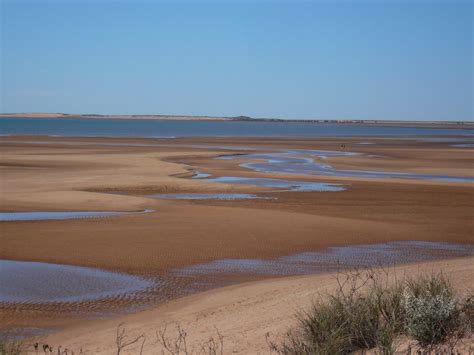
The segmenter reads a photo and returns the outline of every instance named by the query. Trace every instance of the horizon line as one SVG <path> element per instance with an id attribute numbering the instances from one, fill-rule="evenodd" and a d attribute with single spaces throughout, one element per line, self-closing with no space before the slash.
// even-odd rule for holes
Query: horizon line
<path id="1" fill-rule="evenodd" d="M 337 122 L 360 123 L 379 122 L 398 123 L 396 122 L 415 123 L 434 123 L 457 124 L 465 124 L 467 123 L 474 124 L 474 120 L 428 120 L 406 119 L 374 119 L 352 118 L 346 118 L 342 119 L 336 118 L 293 118 L 271 117 L 255 117 L 244 115 L 229 116 L 221 115 L 201 115 L 179 114 L 110 114 L 88 113 L 43 112 L 0 112 L 0 118 L 107 118 L 111 119 L 116 118 L 133 118 L 137 119 L 141 117 L 158 117 L 163 117 L 204 118 L 219 120 L 250 121 L 279 121 L 302 122 L 318 122 L 322 123 L 329 122 Z M 23 115 L 28 117 L 19 117 Z"/>

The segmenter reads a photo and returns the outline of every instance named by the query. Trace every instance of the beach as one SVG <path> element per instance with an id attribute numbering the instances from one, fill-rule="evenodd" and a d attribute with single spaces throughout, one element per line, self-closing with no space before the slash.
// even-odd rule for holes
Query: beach
<path id="1" fill-rule="evenodd" d="M 474 353 L 474 145 L 472 27 L 474 3 L 467 1 L 230 1 L 5 1 L 2 5 L 2 92 L 0 103 L 0 355 L 171 354 L 368 354 Z"/>
<path id="2" fill-rule="evenodd" d="M 1 212 L 110 211 L 124 214 L 94 218 L 0 221 L 0 259 L 88 267 L 150 280 L 158 285 L 138 292 L 76 302 L 4 302 L 0 304 L 3 330 L 35 328 L 38 335 L 63 330 L 54 341 L 70 342 L 68 330 L 97 324 L 91 318 L 108 318 L 97 325 L 105 334 L 97 344 L 93 344 L 82 335 L 73 343 L 101 346 L 124 313 L 150 312 L 124 319 L 138 325 L 138 320 L 184 303 L 191 313 L 166 313 L 170 322 L 174 316 L 195 328 L 194 319 L 202 306 L 212 314 L 212 300 L 223 298 L 237 309 L 254 286 L 259 298 L 269 284 L 283 293 L 297 285 L 295 297 L 301 297 L 302 305 L 310 302 L 316 286 L 333 278 L 334 263 L 293 269 L 281 264 L 284 257 L 303 255 L 308 252 L 335 253 L 353 252 L 350 247 L 373 248 L 370 266 L 376 267 L 386 256 L 384 246 L 399 243 L 396 255 L 385 261 L 391 264 L 430 262 L 433 268 L 444 269 L 444 259 L 472 255 L 474 190 L 472 185 L 474 156 L 470 147 L 458 147 L 437 137 L 349 137 L 287 138 L 215 137 L 159 139 L 80 137 L 9 136 L 1 139 Z M 172 199 L 177 194 L 243 194 L 253 198 L 207 199 Z M 202 264 L 204 270 L 220 259 L 229 270 L 223 273 L 190 272 L 187 268 Z M 242 326 L 247 331 L 227 330 L 237 337 L 234 343 L 252 329 L 243 319 L 228 321 Z M 261 336 L 268 328 L 262 327 L 243 353 L 254 345 L 262 350 Z M 472 257 L 452 262 L 453 267 L 472 268 Z M 279 330 L 288 324 L 273 319 L 266 319 Z M 239 290 L 243 282 L 242 291 L 229 300 L 225 290 Z M 272 172 L 258 170 L 265 157 Z M 212 320 L 198 332 L 204 337 L 212 326 Z M 259 270 L 242 266 L 246 259 L 248 264 L 264 264 Z M 362 266 L 363 255 L 345 267 Z M 286 319 L 294 309 L 289 305 L 280 319 Z M 245 179 L 261 179 L 262 185 L 248 184 Z M 462 246 L 454 251 L 444 247 L 445 243 Z M 365 171 L 384 173 L 367 177 Z M 410 249 L 420 250 L 420 256 L 410 254 Z M 319 274 L 315 276 L 287 277 L 301 274 Z M 289 167 L 297 171 L 273 171 Z M 320 175 L 322 166 L 329 174 Z M 287 187 L 280 187 L 281 181 L 286 181 Z M 225 285 L 230 288 L 212 291 Z M 152 323 L 143 322 L 142 329 Z M 155 197 L 166 193 L 167 198 Z"/>
<path id="3" fill-rule="evenodd" d="M 133 339 L 143 334 L 146 338 L 142 353 L 154 353 L 162 349 L 157 340 L 157 333 L 166 329 L 169 339 L 175 339 L 178 327 L 188 332 L 187 341 L 189 347 L 199 351 L 201 345 L 212 338 L 219 342 L 219 334 L 223 337 L 224 353 L 265 354 L 270 353 L 267 337 L 271 340 L 282 339 L 287 331 L 298 322 L 297 316 L 310 309 L 313 303 L 336 289 L 338 273 L 313 276 L 303 276 L 273 279 L 230 286 L 182 298 L 146 311 L 112 320 L 89 322 L 77 325 L 56 334 L 43 338 L 43 341 L 56 347 L 60 344 L 65 348 L 77 351 L 82 349 L 95 354 L 109 354 L 116 351 L 116 334 L 119 323 L 126 330 L 128 339 Z M 449 277 L 461 295 L 472 293 L 474 285 L 471 275 L 474 271 L 473 257 L 439 262 L 410 265 L 389 269 L 391 275 L 416 277 L 440 272 Z M 133 354 L 140 353 L 141 341 L 125 349 L 124 353 Z M 407 340 L 395 344 L 399 351 L 407 351 Z M 474 345 L 468 342 L 462 348 Z"/>

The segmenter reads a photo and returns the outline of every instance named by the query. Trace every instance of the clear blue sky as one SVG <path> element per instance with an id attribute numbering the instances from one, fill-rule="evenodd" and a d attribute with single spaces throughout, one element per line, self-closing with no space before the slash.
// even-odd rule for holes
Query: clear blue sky
<path id="1" fill-rule="evenodd" d="M 244 115 L 260 117 L 346 119 L 469 120 L 473 120 L 473 1 L 383 0 L 361 1 L 245 0 L 195 1 L 39 0 L 0 0 L 2 4 L 1 51 L 2 67 L 0 112 L 45 112 L 137 114 Z"/>

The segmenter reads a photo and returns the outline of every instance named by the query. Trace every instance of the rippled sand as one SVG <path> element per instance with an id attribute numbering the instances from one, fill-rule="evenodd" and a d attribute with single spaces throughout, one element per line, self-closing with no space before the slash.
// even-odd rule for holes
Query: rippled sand
<path id="1" fill-rule="evenodd" d="M 472 244 L 474 190 L 471 183 L 432 180 L 308 175 L 283 172 L 260 172 L 240 165 L 262 163 L 252 154 L 295 153 L 271 157 L 270 164 L 282 165 L 291 158 L 291 165 L 306 167 L 312 160 L 337 170 L 361 170 L 444 176 L 472 176 L 473 155 L 469 149 L 450 147 L 451 142 L 370 138 L 371 145 L 361 145 L 367 138 L 343 139 L 348 151 L 358 154 L 329 154 L 340 150 L 341 138 L 315 140 L 269 139 L 179 139 L 154 141 L 134 139 L 68 138 L 35 137 L 41 144 L 29 144 L 31 137 L 2 137 L 0 161 L 2 172 L 2 211 L 16 212 L 35 211 L 116 211 L 124 214 L 108 218 L 1 222 L 1 259 L 88 267 L 144 278 L 153 282 L 152 287 L 128 292 L 118 292 L 99 299 L 66 300 L 50 303 L 4 303 L 0 305 L 2 327 L 58 327 L 72 322 L 71 317 L 103 317 L 123 312 L 131 312 L 184 295 L 234 283 L 271 277 L 330 271 L 347 261 L 345 267 L 357 266 L 383 258 L 392 262 L 407 262 L 470 255 L 471 251 L 433 248 L 424 244 L 386 244 L 394 241 Z M 266 198 L 242 199 L 150 199 L 151 194 L 247 194 Z M 30 282 L 44 288 L 40 296 L 58 288 L 50 277 L 42 283 Z M 58 277 L 56 281 L 74 282 L 72 277 Z M 141 211 L 153 209 L 151 213 L 129 214 L 126 211 Z M 307 151 L 317 151 L 319 155 L 306 157 Z M 215 158 L 235 154 L 233 158 Z"/>
<path id="2" fill-rule="evenodd" d="M 5 313 L 20 307 L 24 310 L 39 311 L 50 316 L 64 313 L 92 318 L 120 313 L 137 311 L 152 304 L 161 303 L 187 295 L 241 282 L 245 280 L 253 280 L 267 277 L 317 274 L 366 267 L 393 266 L 399 264 L 447 259 L 458 257 L 474 256 L 474 246 L 470 245 L 413 241 L 353 246 L 336 247 L 316 252 L 307 252 L 271 259 L 225 259 L 174 269 L 169 272 L 147 278 L 90 268 L 54 264 L 0 260 L 0 282 L 2 286 L 0 293 L 0 302 Z M 16 331 L 21 334 L 21 330 Z"/>
<path id="3" fill-rule="evenodd" d="M 100 269 L 48 263 L 5 260 L 0 260 L 0 303 L 22 303 L 41 304 L 89 301 L 115 297 L 139 292 L 155 286 L 151 280 L 121 273 L 108 272 Z"/>

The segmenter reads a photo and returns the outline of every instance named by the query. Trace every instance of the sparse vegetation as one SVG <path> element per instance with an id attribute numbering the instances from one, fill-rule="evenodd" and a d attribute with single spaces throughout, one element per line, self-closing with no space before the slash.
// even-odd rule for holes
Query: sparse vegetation
<path id="1" fill-rule="evenodd" d="M 357 353 L 357 352 L 386 355 L 396 354 L 397 344 L 401 339 L 409 346 L 404 354 L 421 354 L 437 349 L 443 349 L 442 353 L 463 354 L 455 350 L 460 339 L 472 336 L 472 324 L 474 324 L 474 299 L 472 295 L 463 298 L 457 295 L 447 278 L 441 274 L 435 274 L 414 278 L 406 277 L 400 280 L 390 276 L 388 272 L 377 272 L 364 270 L 337 276 L 338 285 L 334 293 L 325 295 L 315 302 L 310 309 L 298 315 L 298 326 L 286 333 L 282 339 L 273 339 L 267 333 L 267 341 L 271 350 L 279 354 L 310 354 L 325 355 Z M 216 355 L 224 355 L 224 337 L 216 327 L 215 336 L 210 337 L 207 341 L 189 344 L 187 331 L 178 324 L 171 329 L 167 326 L 157 330 L 155 339 L 148 339 L 144 333 L 134 337 L 129 337 L 123 324 L 119 324 L 116 333 L 116 354 L 121 354 L 124 349 L 139 354 L 144 353 L 145 342 L 155 352 L 162 354 L 181 355 L 195 354 Z M 53 347 L 47 344 L 38 343 L 28 344 L 24 342 L 2 340 L 0 344 L 0 355 L 19 355 L 34 352 L 52 353 Z M 63 348 L 59 345 L 54 350 L 63 355 L 74 354 L 71 349 Z M 76 354 L 87 354 L 81 349 Z"/>
<path id="2" fill-rule="evenodd" d="M 171 355 L 189 355 L 193 354 L 198 355 L 224 355 L 224 337 L 217 328 L 215 328 L 216 336 L 211 336 L 207 341 L 190 347 L 187 340 L 188 335 L 187 331 L 178 324 L 176 324 L 176 328 L 172 336 L 167 334 L 168 327 L 166 326 L 156 332 L 157 341 L 161 346 L 162 349 L 167 353 Z"/>
<path id="3" fill-rule="evenodd" d="M 25 351 L 26 347 L 24 342 L 20 341 L 11 340 L 11 341 L 3 339 L 4 340 L 0 340 L 0 355 L 20 355 L 25 353 Z"/>
<path id="4" fill-rule="evenodd" d="M 146 339 L 145 335 L 143 334 L 140 335 L 130 340 L 126 334 L 126 330 L 123 323 L 122 323 L 117 326 L 116 337 L 116 354 L 119 355 L 123 349 L 141 341 L 140 351 L 139 353 L 140 355 L 143 353 L 143 349 Z"/>
<path id="5" fill-rule="evenodd" d="M 338 286 L 335 292 L 322 298 L 314 304 L 310 310 L 299 315 L 299 323 L 297 329 L 288 332 L 282 341 L 271 340 L 267 334 L 267 340 L 271 349 L 280 354 L 344 354 L 371 349 L 378 354 L 394 354 L 396 350 L 396 340 L 402 336 L 408 336 L 415 341 L 418 348 L 431 349 L 439 345 L 448 343 L 451 350 L 462 336 L 471 331 L 473 308 L 472 298 L 460 299 L 444 276 L 439 274 L 416 278 L 407 278 L 390 282 L 387 273 L 361 271 L 346 274 L 338 277 Z"/>
<path id="6" fill-rule="evenodd" d="M 224 337 L 216 327 L 215 334 L 203 341 L 195 341 L 189 344 L 188 337 L 188 332 L 177 323 L 171 330 L 168 325 L 156 330 L 156 338 L 147 338 L 147 335 L 143 333 L 137 336 L 130 336 L 128 333 L 124 323 L 120 323 L 116 328 L 115 345 L 115 354 L 119 355 L 125 352 L 140 355 L 145 354 L 195 355 L 224 355 Z M 90 354 L 88 350 L 67 348 L 61 345 L 55 346 L 38 342 L 31 343 L 31 342 L 8 340 L 0 340 L 0 355 L 52 354 L 65 355 L 83 355 Z M 144 352 L 145 344 L 148 340 L 149 348 Z"/>

